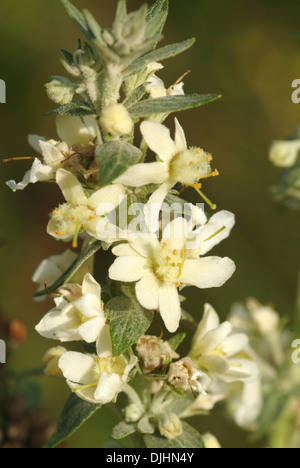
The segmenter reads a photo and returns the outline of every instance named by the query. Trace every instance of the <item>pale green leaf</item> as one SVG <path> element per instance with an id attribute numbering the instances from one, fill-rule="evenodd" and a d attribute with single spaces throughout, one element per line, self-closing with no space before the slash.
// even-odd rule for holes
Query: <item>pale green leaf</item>
<path id="1" fill-rule="evenodd" d="M 90 40 L 94 38 L 94 36 L 90 29 L 84 16 L 76 7 L 69 2 L 69 0 L 62 0 L 62 2 L 66 10 L 75 23 L 86 37 L 86 38 Z"/>
<path id="2" fill-rule="evenodd" d="M 179 333 L 172 337 L 168 342 L 173 351 L 176 351 L 180 345 L 184 340 L 186 337 L 186 333 L 182 332 L 183 333 Z"/>
<path id="3" fill-rule="evenodd" d="M 169 0 L 157 0 L 148 10 L 146 19 L 147 23 L 146 28 L 146 37 L 151 38 L 154 36 L 159 36 L 161 34 L 167 19 L 169 7 Z"/>
<path id="4" fill-rule="evenodd" d="M 127 437 L 135 432 L 136 432 L 135 426 L 131 424 L 128 424 L 124 421 L 123 421 L 118 424 L 118 425 L 114 427 L 112 434 L 112 437 L 117 440 L 120 440 Z"/>
<path id="5" fill-rule="evenodd" d="M 111 299 L 107 304 L 105 310 L 110 321 L 110 329 L 113 351 L 113 356 L 119 356 L 132 346 L 149 328 L 153 319 L 153 312 L 145 309 L 134 299 L 126 296 L 121 296 Z"/>
<path id="6" fill-rule="evenodd" d="M 95 110 L 91 107 L 89 103 L 83 100 L 77 100 L 75 101 L 74 101 L 69 104 L 63 105 L 57 108 L 46 113 L 46 115 L 50 115 L 55 114 L 73 116 L 83 116 L 88 115 L 95 114 Z"/>
<path id="7" fill-rule="evenodd" d="M 126 77 L 136 74 L 145 69 L 148 64 L 154 62 L 160 62 L 170 58 L 172 58 L 185 51 L 192 47 L 195 42 L 195 38 L 192 38 L 180 43 L 172 44 L 153 51 L 147 54 L 136 60 L 125 70 L 124 75 Z"/>
<path id="8" fill-rule="evenodd" d="M 130 115 L 134 118 L 139 118 L 146 117 L 150 115 L 164 113 L 169 113 L 186 110 L 199 107 L 212 102 L 220 98 L 222 96 L 214 94 L 204 95 L 196 95 L 187 95 L 171 96 L 154 99 L 148 99 L 140 102 L 133 106 L 130 110 Z"/>
<path id="9" fill-rule="evenodd" d="M 99 171 L 99 183 L 101 186 L 109 184 L 120 176 L 131 166 L 137 163 L 141 157 L 141 151 L 128 143 L 119 141 L 113 141 L 97 147 L 96 150 L 96 155 Z"/>

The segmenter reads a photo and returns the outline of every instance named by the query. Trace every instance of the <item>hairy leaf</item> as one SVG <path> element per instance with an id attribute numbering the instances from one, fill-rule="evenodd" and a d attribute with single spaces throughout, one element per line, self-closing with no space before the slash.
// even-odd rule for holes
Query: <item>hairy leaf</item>
<path id="1" fill-rule="evenodd" d="M 120 176 L 131 166 L 137 163 L 141 157 L 141 151 L 128 143 L 119 141 L 113 141 L 97 147 L 96 151 L 96 155 L 99 171 L 99 184 L 103 186 L 109 184 Z"/>
<path id="2" fill-rule="evenodd" d="M 91 107 L 89 103 L 83 100 L 75 100 L 69 104 L 63 105 L 57 108 L 46 113 L 46 115 L 50 115 L 55 114 L 73 116 L 83 116 L 88 115 L 95 114 L 95 110 Z"/>
<path id="3" fill-rule="evenodd" d="M 128 77 L 134 74 L 138 74 L 141 70 L 145 69 L 148 64 L 154 62 L 160 62 L 167 59 L 174 57 L 192 47 L 195 42 L 195 38 L 192 38 L 180 43 L 172 44 L 153 51 L 147 54 L 133 62 L 127 69 L 124 73 L 125 77 Z"/>
<path id="4" fill-rule="evenodd" d="M 71 394 L 64 408 L 55 431 L 47 443 L 44 448 L 54 448 L 56 447 L 72 435 L 92 416 L 101 408 L 101 405 L 92 404 L 78 398 L 75 394 Z"/>
<path id="5" fill-rule="evenodd" d="M 202 95 L 198 95 L 187 95 L 171 96 L 154 99 L 148 99 L 140 102 L 133 106 L 130 110 L 130 115 L 134 118 L 139 118 L 146 117 L 153 114 L 170 113 L 189 109 L 199 107 L 214 101 L 220 98 L 222 96 L 216 94 Z"/>
<path id="6" fill-rule="evenodd" d="M 68 1 L 70 0 L 62 0 L 62 2 L 66 10 L 75 23 L 86 37 L 86 38 L 90 40 L 94 38 L 94 36 L 92 32 L 88 26 L 87 22 L 83 14 L 73 5 Z"/>
<path id="7" fill-rule="evenodd" d="M 153 312 L 145 309 L 134 299 L 126 296 L 120 296 L 109 301 L 106 306 L 106 312 L 110 320 L 110 329 L 113 351 L 113 356 L 119 356 L 132 346 L 147 331 L 151 324 L 153 319 Z"/>

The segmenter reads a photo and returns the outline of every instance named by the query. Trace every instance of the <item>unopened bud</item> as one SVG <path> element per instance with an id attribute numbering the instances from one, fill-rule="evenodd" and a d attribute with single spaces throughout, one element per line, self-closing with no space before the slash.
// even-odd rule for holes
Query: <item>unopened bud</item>
<path id="1" fill-rule="evenodd" d="M 215 436 L 210 433 L 207 433 L 202 436 L 202 438 L 206 449 L 220 449 L 222 448 L 218 440 Z"/>
<path id="2" fill-rule="evenodd" d="M 52 80 L 51 82 L 45 85 L 46 87 L 48 97 L 55 103 L 61 105 L 69 104 L 72 100 L 74 96 L 76 88 L 72 85 L 67 83 L 62 83 L 61 81 L 57 80 Z"/>
<path id="3" fill-rule="evenodd" d="M 120 136 L 125 135 L 130 133 L 133 127 L 133 122 L 126 108 L 121 104 L 111 104 L 110 106 L 106 107 L 103 111 L 100 119 L 100 123 L 103 129 L 107 132 L 115 136 Z"/>
<path id="4" fill-rule="evenodd" d="M 128 422 L 136 422 L 142 417 L 142 413 L 141 408 L 137 405 L 133 403 L 127 406 L 124 411 L 125 416 L 125 420 Z"/>
<path id="5" fill-rule="evenodd" d="M 261 335 L 266 336 L 273 334 L 277 330 L 279 326 L 280 318 L 277 312 L 270 307 L 264 306 L 254 299 L 247 299 L 247 306 L 258 331 Z"/>
<path id="6" fill-rule="evenodd" d="M 181 421 L 178 416 L 174 413 L 169 413 L 171 414 L 163 414 L 159 416 L 158 425 L 159 430 L 162 436 L 163 436 L 170 440 L 174 439 L 182 434 L 182 425 Z"/>
<path id="7" fill-rule="evenodd" d="M 45 375 L 52 377 L 63 377 L 63 375 L 61 369 L 60 369 L 58 364 L 61 357 L 67 350 L 63 347 L 59 346 L 57 347 L 51 348 L 45 355 L 43 359 L 44 371 Z"/>

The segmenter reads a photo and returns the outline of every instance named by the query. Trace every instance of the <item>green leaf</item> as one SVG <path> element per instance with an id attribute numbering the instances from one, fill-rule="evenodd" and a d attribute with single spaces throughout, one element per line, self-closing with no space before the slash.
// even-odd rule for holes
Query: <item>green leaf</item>
<path id="1" fill-rule="evenodd" d="M 263 407 L 259 420 L 259 427 L 257 431 L 251 436 L 251 441 L 257 441 L 262 439 L 270 433 L 270 431 L 281 416 L 286 406 L 287 402 L 290 397 L 288 394 L 284 394 L 276 389 L 273 390 L 265 399 Z"/>
<path id="2" fill-rule="evenodd" d="M 55 448 L 65 440 L 75 433 L 83 424 L 101 408 L 101 405 L 92 404 L 80 399 L 73 393 L 69 398 L 64 408 L 60 418 L 56 429 L 54 433 L 50 439 L 47 443 L 44 448 Z"/>
<path id="3" fill-rule="evenodd" d="M 199 107 L 214 101 L 220 98 L 222 96 L 216 94 L 202 95 L 198 95 L 184 95 L 164 97 L 155 99 L 148 99 L 140 102 L 134 106 L 130 109 L 130 113 L 131 117 L 135 118 L 139 118 L 146 117 L 153 114 L 170 113 L 189 109 Z"/>
<path id="4" fill-rule="evenodd" d="M 61 76 L 54 75 L 49 78 L 52 80 L 58 81 L 61 85 L 65 85 L 74 88 L 75 89 L 79 86 L 75 83 L 74 83 L 69 79 L 65 77 Z"/>
<path id="5" fill-rule="evenodd" d="M 124 73 L 125 77 L 128 77 L 134 74 L 136 74 L 145 69 L 148 64 L 154 62 L 160 62 L 167 59 L 172 58 L 183 52 L 187 50 L 194 45 L 196 39 L 192 38 L 180 43 L 172 44 L 153 51 L 147 54 L 135 61 L 126 69 Z"/>
<path id="6" fill-rule="evenodd" d="M 70 52 L 64 49 L 61 49 L 62 55 L 63 53 L 64 58 L 69 65 L 73 65 L 74 60 L 73 58 L 73 54 Z"/>
<path id="7" fill-rule="evenodd" d="M 117 7 L 115 20 L 113 28 L 114 28 L 126 18 L 127 14 L 127 9 L 126 0 L 118 0 L 118 4 Z"/>
<path id="8" fill-rule="evenodd" d="M 298 161 L 295 165 L 290 168 L 286 169 L 283 173 L 279 184 L 276 191 L 275 196 L 277 200 L 282 200 L 287 196 L 289 191 L 294 188 L 296 184 L 300 181 L 300 161 Z"/>
<path id="9" fill-rule="evenodd" d="M 173 351 L 176 351 L 180 345 L 186 337 L 186 333 L 182 332 L 183 333 L 179 333 L 172 337 L 168 342 Z"/>
<path id="10" fill-rule="evenodd" d="M 101 241 L 96 241 L 89 245 L 80 253 L 78 257 L 67 270 L 55 283 L 50 286 L 47 286 L 47 290 L 42 291 L 37 293 L 32 297 L 36 298 L 41 297 L 46 295 L 50 292 L 51 293 L 56 291 L 73 275 L 78 271 L 85 262 L 101 248 Z"/>
<path id="11" fill-rule="evenodd" d="M 153 319 L 153 312 L 145 309 L 134 299 L 126 296 L 122 296 L 111 299 L 106 306 L 106 312 L 110 320 L 110 330 L 112 342 L 113 356 L 119 356 L 132 346 L 147 331 L 151 324 Z"/>
<path id="12" fill-rule="evenodd" d="M 127 97 L 124 101 L 123 104 L 127 109 L 130 109 L 132 107 L 143 98 L 146 93 L 148 83 L 146 82 L 133 90 Z"/>
<path id="13" fill-rule="evenodd" d="M 99 171 L 99 183 L 101 186 L 109 184 L 120 176 L 131 166 L 137 163 L 141 157 L 141 151 L 128 143 L 119 141 L 113 141 L 97 147 L 96 150 L 96 155 Z"/>
<path id="14" fill-rule="evenodd" d="M 75 23 L 86 37 L 86 38 L 90 40 L 94 38 L 94 36 L 90 29 L 84 16 L 78 9 L 69 2 L 69 0 L 62 0 L 62 2 L 66 10 Z"/>
<path id="15" fill-rule="evenodd" d="M 120 440 L 127 437 L 137 431 L 134 425 L 132 424 L 128 424 L 124 421 L 123 421 L 118 424 L 118 425 L 114 427 L 112 434 L 112 437 L 117 440 Z"/>
<path id="16" fill-rule="evenodd" d="M 172 440 L 169 440 L 161 436 L 156 436 L 148 435 L 144 436 L 144 440 L 147 448 L 169 448 L 176 449 L 183 448 L 181 449 L 192 448 L 205 448 L 205 446 L 201 436 L 195 429 L 185 422 L 182 422 L 183 430 L 182 435 Z"/>
<path id="17" fill-rule="evenodd" d="M 63 105 L 57 108 L 46 113 L 45 115 L 50 115 L 55 114 L 73 116 L 83 116 L 88 115 L 95 114 L 95 110 L 91 107 L 89 103 L 83 100 L 77 100 L 75 101 L 74 101 L 69 104 Z"/>
<path id="18" fill-rule="evenodd" d="M 161 34 L 167 19 L 169 7 L 169 0 L 157 0 L 149 9 L 147 13 L 146 22 L 147 22 L 146 27 L 146 37 L 151 38 L 154 36 L 160 36 Z"/>
<path id="19" fill-rule="evenodd" d="M 84 9 L 83 11 L 84 17 L 89 28 L 96 40 L 98 40 L 102 41 L 101 38 L 101 32 L 102 30 L 100 26 L 94 17 L 88 10 Z"/>

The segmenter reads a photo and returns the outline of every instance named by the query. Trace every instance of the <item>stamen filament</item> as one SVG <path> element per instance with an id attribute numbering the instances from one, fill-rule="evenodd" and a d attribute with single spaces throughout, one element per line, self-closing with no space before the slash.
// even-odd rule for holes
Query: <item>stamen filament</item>
<path id="1" fill-rule="evenodd" d="M 193 185 L 193 186 L 197 192 L 206 202 L 210 207 L 212 210 L 216 210 L 217 209 L 217 205 L 213 204 L 204 194 L 197 186 L 198 185 Z"/>
<path id="2" fill-rule="evenodd" d="M 224 231 L 226 228 L 226 226 L 223 226 L 222 228 L 218 230 L 218 231 L 208 238 L 203 241 L 206 242 L 210 240 L 216 236 L 220 233 Z"/>
<path id="3" fill-rule="evenodd" d="M 86 385 L 78 387 L 74 389 L 73 388 L 73 392 L 77 392 L 77 391 L 86 389 L 90 388 L 95 387 L 98 385 L 98 382 L 95 383 Z"/>

